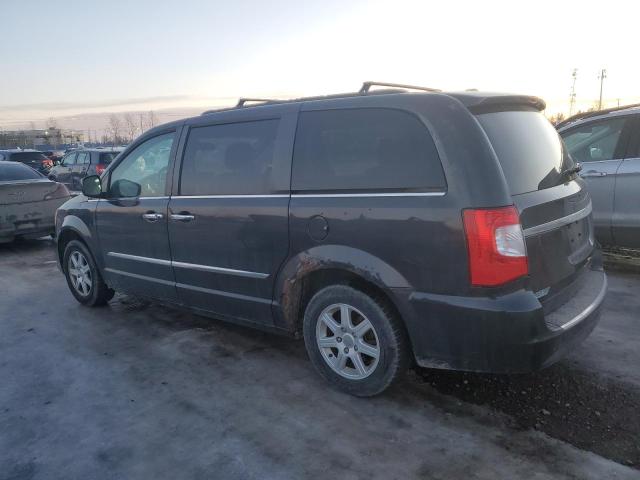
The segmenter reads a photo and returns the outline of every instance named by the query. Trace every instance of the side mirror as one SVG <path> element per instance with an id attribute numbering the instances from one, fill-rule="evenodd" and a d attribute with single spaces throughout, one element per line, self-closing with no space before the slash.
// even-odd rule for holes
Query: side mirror
<path id="1" fill-rule="evenodd" d="M 100 197 L 102 193 L 101 181 L 99 176 L 95 175 L 85 177 L 82 181 L 82 193 L 89 198 L 93 198 Z"/>
<path id="2" fill-rule="evenodd" d="M 132 198 L 139 197 L 141 190 L 141 185 L 135 182 L 125 179 L 120 179 L 113 182 L 110 187 L 109 193 L 109 197 L 114 198 Z"/>

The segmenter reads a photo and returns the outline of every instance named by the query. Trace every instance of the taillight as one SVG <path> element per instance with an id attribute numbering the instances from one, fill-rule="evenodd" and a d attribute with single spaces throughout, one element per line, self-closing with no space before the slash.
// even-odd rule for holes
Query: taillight
<path id="1" fill-rule="evenodd" d="M 107 166 L 104 164 L 98 163 L 100 164 L 96 164 L 95 170 L 96 168 L 96 173 L 98 176 L 102 175 L 102 174 Z"/>
<path id="2" fill-rule="evenodd" d="M 518 212 L 514 206 L 492 209 L 467 209 L 463 211 L 463 219 L 469 255 L 470 275 L 472 286 L 498 286 L 528 274 L 528 262 L 523 232 L 520 224 Z"/>

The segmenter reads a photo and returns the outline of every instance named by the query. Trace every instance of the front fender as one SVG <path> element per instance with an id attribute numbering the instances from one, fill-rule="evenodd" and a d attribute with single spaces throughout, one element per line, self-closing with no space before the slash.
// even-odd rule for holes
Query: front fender
<path id="1" fill-rule="evenodd" d="M 279 326 L 288 330 L 295 330 L 298 319 L 299 305 L 302 292 L 302 280 L 311 273 L 322 270 L 334 269 L 351 273 L 375 285 L 386 292 L 393 288 L 410 288 L 411 286 L 405 277 L 384 261 L 364 251 L 341 245 L 319 245 L 297 254 L 289 258 L 280 271 L 276 279 L 274 296 L 279 307 L 274 313 L 276 322 Z"/>

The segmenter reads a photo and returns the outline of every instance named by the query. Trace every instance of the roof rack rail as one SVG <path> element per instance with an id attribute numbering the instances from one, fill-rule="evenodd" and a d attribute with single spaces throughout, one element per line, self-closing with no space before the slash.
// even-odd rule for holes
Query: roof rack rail
<path id="1" fill-rule="evenodd" d="M 256 98 L 249 98 L 251 97 L 244 98 L 244 97 L 239 99 L 235 107 L 237 108 L 242 107 L 247 103 L 257 103 L 272 102 L 276 102 L 279 101 L 274 99 Z"/>
<path id="2" fill-rule="evenodd" d="M 556 125 L 556 128 L 560 128 L 564 126 L 579 120 L 615 112 L 625 110 L 627 109 L 640 107 L 640 102 L 635 104 L 631 104 L 600 110 L 588 111 L 579 113 L 572 116 L 564 120 Z"/>
<path id="3" fill-rule="evenodd" d="M 363 83 L 361 88 L 359 91 L 360 94 L 367 94 L 372 86 L 382 86 L 387 87 L 408 89 L 424 91 L 431 92 L 439 92 L 442 90 L 433 88 L 401 84 L 385 82 L 367 81 Z"/>

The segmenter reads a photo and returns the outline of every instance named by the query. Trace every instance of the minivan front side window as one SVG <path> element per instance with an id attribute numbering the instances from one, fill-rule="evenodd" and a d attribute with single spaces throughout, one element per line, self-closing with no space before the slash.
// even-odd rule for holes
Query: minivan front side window
<path id="1" fill-rule="evenodd" d="M 164 196 L 170 154 L 175 136 L 173 132 L 148 139 L 132 151 L 116 166 L 111 175 L 110 184 L 110 190 L 118 190 L 116 187 L 119 181 L 126 180 L 140 185 L 140 197 Z"/>

